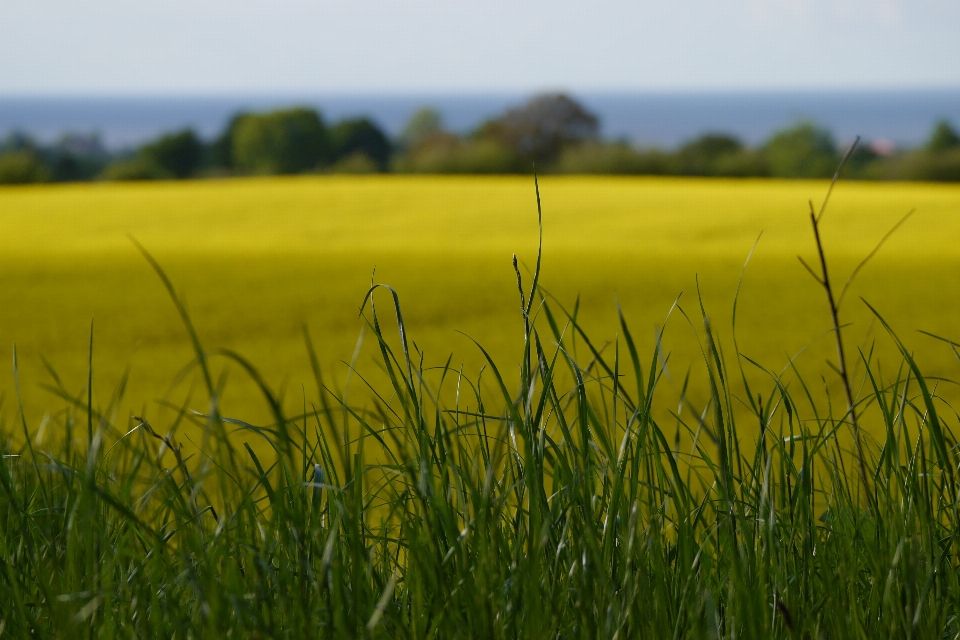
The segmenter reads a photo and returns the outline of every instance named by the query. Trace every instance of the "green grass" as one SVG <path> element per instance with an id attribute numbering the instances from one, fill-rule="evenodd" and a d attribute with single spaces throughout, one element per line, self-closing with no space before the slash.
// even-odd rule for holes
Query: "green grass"
<path id="1" fill-rule="evenodd" d="M 628 319 L 614 314 L 618 337 L 603 351 L 592 346 L 573 308 L 566 312 L 538 286 L 539 268 L 520 279 L 512 325 L 523 344 L 506 364 L 490 358 L 481 374 L 464 376 L 456 365 L 424 365 L 393 289 L 371 288 L 363 304 L 367 340 L 380 355 L 375 388 L 363 390 L 364 366 L 338 391 L 325 383 L 309 337 L 306 342 L 316 382 L 292 413 L 254 366 L 235 352 L 205 348 L 184 311 L 181 316 L 203 387 L 165 424 L 115 418 L 118 400 L 97 411 L 90 397 L 53 385 L 70 407 L 52 416 L 42 428 L 59 436 L 43 438 L 28 420 L 6 425 L 0 482 L 0 630 L 14 637 L 83 637 L 686 638 L 799 638 L 956 637 L 960 632 L 960 597 L 957 415 L 937 391 L 948 383 L 925 377 L 907 347 L 877 315 L 881 343 L 898 357 L 880 360 L 875 349 L 849 350 L 848 357 L 861 360 L 856 382 L 858 416 L 873 438 L 865 439 L 866 487 L 854 471 L 845 401 L 825 377 L 804 378 L 792 367 L 767 369 L 716 337 L 702 302 L 675 309 L 669 323 L 688 323 L 703 359 L 689 381 L 709 390 L 703 401 L 667 390 L 661 349 L 640 350 Z M 229 360 L 252 381 L 271 420 L 259 426 L 221 417 L 215 359 Z M 191 419 L 201 426 L 199 451 L 180 446 L 180 436 Z M 186 410 L 197 404 L 207 407 L 201 417 Z"/>

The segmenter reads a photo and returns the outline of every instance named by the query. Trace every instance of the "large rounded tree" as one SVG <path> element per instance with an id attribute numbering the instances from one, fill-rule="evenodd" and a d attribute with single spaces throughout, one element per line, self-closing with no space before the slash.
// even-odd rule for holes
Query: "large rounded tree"
<path id="1" fill-rule="evenodd" d="M 370 120 L 366 118 L 344 120 L 337 123 L 330 131 L 334 159 L 338 160 L 361 154 L 373 162 L 380 171 L 386 170 L 392 151 L 390 142 L 385 134 Z"/>
<path id="2" fill-rule="evenodd" d="M 513 150 L 526 161 L 541 164 L 549 164 L 556 160 L 566 146 L 577 144 L 596 138 L 599 131 L 599 119 L 566 94 L 545 94 L 533 98 L 523 106 L 508 111 L 500 118 L 486 122 L 477 133 L 477 137 L 491 137 L 497 139 Z"/>
<path id="3" fill-rule="evenodd" d="M 808 122 L 803 122 L 792 128 L 773 135 L 763 148 L 764 153 L 772 176 L 787 178 L 822 178 L 831 176 L 835 171 L 840 159 L 833 137 L 829 132 Z"/>
<path id="4" fill-rule="evenodd" d="M 296 108 L 263 114 L 246 114 L 239 117 L 233 125 L 232 148 L 232 159 L 237 168 L 256 174 L 294 174 L 312 170 L 327 163 L 330 158 L 330 145 L 328 132 L 320 116 L 314 109 Z"/>

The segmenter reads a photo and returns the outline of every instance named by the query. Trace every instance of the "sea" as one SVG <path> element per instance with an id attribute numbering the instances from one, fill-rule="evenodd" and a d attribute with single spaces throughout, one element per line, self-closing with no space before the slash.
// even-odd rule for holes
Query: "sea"
<path id="1" fill-rule="evenodd" d="M 604 138 L 621 139 L 641 147 L 673 148 L 704 133 L 728 133 L 753 146 L 761 143 L 775 131 L 806 120 L 830 130 L 841 145 L 857 136 L 886 148 L 908 148 L 922 143 L 938 119 L 945 119 L 960 127 L 960 88 L 952 89 L 863 91 L 662 93 L 586 93 L 570 95 L 599 117 Z M 0 94 L 0 139 L 14 132 L 24 133 L 41 142 L 53 142 L 67 134 L 96 135 L 105 148 L 115 151 L 131 148 L 164 133 L 189 127 L 206 139 L 214 139 L 233 115 L 243 111 L 259 111 L 292 106 L 307 106 L 319 109 L 327 123 L 350 117 L 369 117 L 392 136 L 399 134 L 412 114 L 427 106 L 439 111 L 447 129 L 465 134 L 485 120 L 523 103 L 531 95 L 517 94 L 438 95 L 327 95 L 108 97 L 5 97 Z"/>

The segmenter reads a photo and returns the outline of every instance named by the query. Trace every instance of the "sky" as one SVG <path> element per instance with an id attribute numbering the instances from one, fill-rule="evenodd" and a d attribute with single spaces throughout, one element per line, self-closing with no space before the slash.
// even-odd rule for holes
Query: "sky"
<path id="1" fill-rule="evenodd" d="M 1 0 L 0 5 L 0 96 L 108 96 L 304 94 L 389 94 L 526 92 L 559 89 L 600 92 L 653 92 L 960 88 L 960 0 L 105 0 Z"/>

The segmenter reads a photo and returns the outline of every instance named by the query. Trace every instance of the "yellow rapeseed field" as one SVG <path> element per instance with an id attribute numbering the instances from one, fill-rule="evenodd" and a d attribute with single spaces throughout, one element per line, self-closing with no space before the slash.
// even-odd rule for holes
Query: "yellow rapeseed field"
<path id="1" fill-rule="evenodd" d="M 399 293 L 408 329 L 427 365 L 441 365 L 449 356 L 474 378 L 483 359 L 465 334 L 483 344 L 514 379 L 523 332 L 511 254 L 529 271 L 536 259 L 537 219 L 532 177 L 299 177 L 289 178 L 0 188 L 0 345 L 9 353 L 17 344 L 23 402 L 31 428 L 66 405 L 42 386 L 54 380 L 42 363 L 45 357 L 71 392 L 79 395 L 86 384 L 88 334 L 94 321 L 94 402 L 104 408 L 128 368 L 130 377 L 118 412 L 163 417 L 162 400 L 183 403 L 194 388 L 190 406 L 205 410 L 202 391 L 190 374 L 171 391 L 171 384 L 191 357 L 189 342 L 166 292 L 128 236 L 136 237 L 163 266 L 184 298 L 205 345 L 230 348 L 251 359 L 293 412 L 317 396 L 301 332 L 308 326 L 331 384 L 342 387 L 361 327 L 357 311 L 371 280 L 392 285 Z M 701 329 L 697 286 L 732 366 L 731 310 L 739 272 L 759 233 L 763 233 L 740 289 L 737 335 L 741 352 L 777 370 L 808 343 L 815 342 L 796 361 L 824 390 L 839 391 L 825 358 L 832 358 L 829 323 L 822 291 L 797 262 L 798 254 L 815 261 L 807 202 L 822 200 L 827 183 L 801 181 L 548 177 L 541 179 L 544 221 L 543 286 L 569 309 L 580 295 L 580 314 L 598 346 L 616 338 L 616 299 L 620 303 L 647 360 L 656 334 L 676 296 L 692 323 L 674 311 L 662 345 L 670 355 L 664 390 L 676 393 L 688 369 L 695 381 L 701 369 L 694 329 Z M 890 240 L 852 287 L 843 308 L 851 360 L 875 338 L 879 355 L 890 355 L 889 344 L 859 298 L 870 300 L 915 351 L 929 374 L 960 379 L 960 366 L 948 348 L 914 331 L 919 328 L 960 339 L 960 186 L 840 182 L 822 224 L 834 279 L 841 286 L 857 263 L 909 209 L 917 209 L 913 218 Z M 224 414 L 257 422 L 267 413 L 240 369 L 217 360 L 214 368 L 225 375 Z M 0 375 L 7 425 L 16 417 L 12 366 Z M 371 343 L 359 350 L 358 371 L 380 381 Z M 364 402 L 363 381 L 350 381 L 352 398 Z M 385 296 L 377 299 L 382 318 L 393 320 Z"/>

